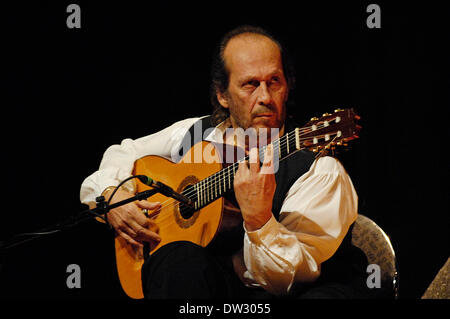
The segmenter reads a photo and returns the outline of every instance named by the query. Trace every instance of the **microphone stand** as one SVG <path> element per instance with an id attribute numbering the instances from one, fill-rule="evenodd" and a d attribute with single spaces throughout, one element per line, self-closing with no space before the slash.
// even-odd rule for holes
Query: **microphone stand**
<path id="1" fill-rule="evenodd" d="M 70 228 L 99 216 L 104 215 L 106 220 L 106 215 L 110 210 L 137 200 L 144 200 L 160 191 L 157 189 L 150 189 L 138 193 L 134 196 L 124 200 L 108 205 L 103 196 L 96 197 L 96 208 L 84 210 L 80 212 L 75 216 L 73 216 L 64 221 L 37 231 L 35 232 L 18 234 L 5 241 L 0 241 L 0 251 L 2 251 L 49 234 L 60 232 L 66 229 Z M 20 238 L 25 237 L 27 238 Z"/>

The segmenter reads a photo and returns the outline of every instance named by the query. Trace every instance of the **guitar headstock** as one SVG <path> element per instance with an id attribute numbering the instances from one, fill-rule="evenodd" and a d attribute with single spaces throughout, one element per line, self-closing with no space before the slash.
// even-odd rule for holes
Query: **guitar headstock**
<path id="1" fill-rule="evenodd" d="M 296 143 L 298 149 L 306 148 L 316 152 L 331 148 L 337 145 L 346 145 L 348 141 L 358 138 L 361 127 L 356 123 L 360 118 L 354 111 L 353 109 L 336 109 L 333 114 L 325 113 L 319 118 L 313 117 L 305 126 L 296 129 Z"/>

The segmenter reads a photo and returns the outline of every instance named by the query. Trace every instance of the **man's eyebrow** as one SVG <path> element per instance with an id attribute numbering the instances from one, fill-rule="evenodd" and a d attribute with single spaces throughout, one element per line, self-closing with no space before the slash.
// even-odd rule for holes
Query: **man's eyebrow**
<path id="1" fill-rule="evenodd" d="M 249 76 L 245 76 L 238 80 L 239 83 L 245 83 L 254 80 L 259 80 L 258 77 L 259 76 L 253 75 L 247 75 Z M 282 70 L 274 70 L 273 72 L 269 74 L 270 77 L 275 76 L 280 76 L 282 74 Z"/>
<path id="2" fill-rule="evenodd" d="M 251 75 L 253 76 L 249 76 L 241 77 L 243 78 L 239 79 L 239 83 L 244 83 L 254 80 L 258 79 L 257 78 L 257 76 Z"/>

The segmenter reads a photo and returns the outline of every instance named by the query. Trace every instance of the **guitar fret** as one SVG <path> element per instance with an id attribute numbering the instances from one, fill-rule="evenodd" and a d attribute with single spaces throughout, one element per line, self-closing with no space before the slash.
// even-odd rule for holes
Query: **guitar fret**
<path id="1" fill-rule="evenodd" d="M 208 188 L 209 192 L 208 203 L 212 201 L 213 195 L 213 187 L 212 176 L 210 176 L 209 179 L 209 190 Z"/>
<path id="2" fill-rule="evenodd" d="M 218 185 L 219 197 L 221 194 L 221 185 L 220 181 L 221 183 L 220 178 L 220 172 L 219 170 L 218 176 L 217 187 Z"/>
<path id="3" fill-rule="evenodd" d="M 193 186 L 195 191 L 197 195 L 197 199 L 194 203 L 194 207 L 197 211 L 198 207 L 198 189 L 197 184 L 194 184 Z"/>
<path id="4" fill-rule="evenodd" d="M 205 179 L 204 188 L 205 194 L 204 201 L 204 205 L 206 205 L 208 201 L 209 196 L 208 193 L 208 178 Z"/>
<path id="5" fill-rule="evenodd" d="M 217 188 L 216 177 L 214 177 L 215 181 L 214 179 L 214 187 L 215 197 L 213 198 L 217 198 Z"/>
<path id="6" fill-rule="evenodd" d="M 218 194 L 220 197 L 221 192 L 221 188 L 220 177 L 220 171 L 217 175 L 217 180 L 216 184 L 218 188 Z"/>
<path id="7" fill-rule="evenodd" d="M 200 190 L 199 188 L 200 194 L 200 206 L 203 206 L 203 191 L 202 187 L 203 189 L 202 185 L 203 181 L 201 181 L 200 184 Z"/>
<path id="8" fill-rule="evenodd" d="M 224 192 L 226 192 L 226 175 L 222 176 L 224 177 L 223 180 L 224 183 L 223 188 Z"/>
<path id="9" fill-rule="evenodd" d="M 211 185 L 210 189 L 211 193 L 210 200 L 212 201 L 214 198 L 214 192 L 215 192 L 214 188 L 215 184 L 214 180 L 214 176 L 211 176 Z"/>
<path id="10" fill-rule="evenodd" d="M 208 201 L 209 203 L 209 188 L 210 190 L 209 184 L 209 180 L 208 182 L 209 177 L 207 177 L 206 188 L 206 200 L 205 205 Z"/>
<path id="11" fill-rule="evenodd" d="M 209 201 L 209 177 L 206 178 L 205 189 L 205 205 L 207 205 Z"/>
<path id="12" fill-rule="evenodd" d="M 206 184 L 205 186 L 205 180 L 203 180 L 202 183 L 202 206 L 204 206 L 206 198 L 205 188 Z"/>
<path id="13" fill-rule="evenodd" d="M 289 154 L 290 153 L 289 148 L 289 134 L 290 133 L 286 134 L 286 138 L 287 144 L 286 142 L 287 148 L 287 154 Z"/>
<path id="14" fill-rule="evenodd" d="M 210 203 L 213 200 L 214 196 L 214 185 L 213 180 L 214 176 L 211 176 L 209 180 L 210 181 L 209 190 L 211 193 L 211 195 L 209 197 Z"/>
<path id="15" fill-rule="evenodd" d="M 301 149 L 300 143 L 299 128 L 295 128 L 295 137 L 296 149 L 299 150 Z"/>
<path id="16" fill-rule="evenodd" d="M 213 183 L 212 178 L 214 177 L 210 176 L 209 179 L 210 179 L 209 184 L 209 194 L 210 192 L 208 203 L 211 202 L 214 194 Z"/>
<path id="17" fill-rule="evenodd" d="M 231 166 L 227 167 L 228 182 L 228 189 L 231 189 L 230 182 L 230 168 L 229 170 L 230 167 Z"/>
<path id="18" fill-rule="evenodd" d="M 280 141 L 279 139 L 274 142 L 275 143 L 276 143 L 278 151 L 277 150 L 278 158 L 281 158 L 282 154 L 282 150 Z"/>
<path id="19" fill-rule="evenodd" d="M 294 139 L 291 139 L 290 144 L 291 145 L 289 145 L 292 150 L 293 148 L 294 153 L 296 149 L 295 140 L 295 138 Z M 290 133 L 293 134 L 294 134 L 294 138 L 295 137 L 295 133 L 293 132 Z"/>

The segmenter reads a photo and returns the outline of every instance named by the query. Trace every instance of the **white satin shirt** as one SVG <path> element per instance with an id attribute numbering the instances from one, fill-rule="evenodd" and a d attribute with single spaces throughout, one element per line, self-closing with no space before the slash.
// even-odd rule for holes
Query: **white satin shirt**
<path id="1" fill-rule="evenodd" d="M 294 282 L 310 282 L 320 277 L 320 264 L 330 258 L 340 245 L 350 226 L 357 219 L 357 195 L 351 180 L 344 168 L 336 159 L 326 156 L 315 160 L 308 172 L 302 175 L 291 187 L 283 203 L 278 222 L 273 216 L 263 227 L 255 231 L 245 231 L 243 250 L 233 257 L 234 268 L 242 281 L 249 286 L 259 286 L 274 294 L 283 294 L 288 293 Z M 98 170 L 84 180 L 81 186 L 80 195 L 81 202 L 88 205 L 95 203 L 95 199 L 109 186 L 116 186 L 124 179 L 130 176 L 136 160 L 147 155 L 157 155 L 170 159 L 177 153 L 186 132 L 200 117 L 179 121 L 156 133 L 137 139 L 124 139 L 120 144 L 110 146 L 105 152 Z M 223 125 L 218 125 L 204 140 L 223 142 Z M 134 193 L 134 183 L 126 183 L 123 187 Z"/>

